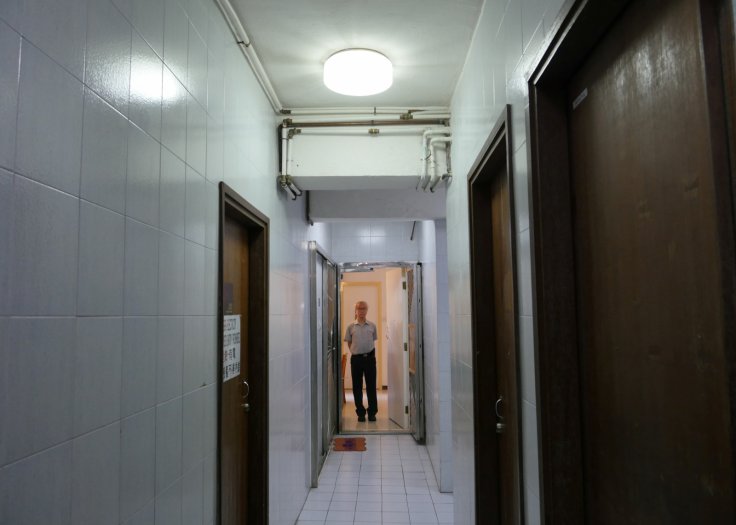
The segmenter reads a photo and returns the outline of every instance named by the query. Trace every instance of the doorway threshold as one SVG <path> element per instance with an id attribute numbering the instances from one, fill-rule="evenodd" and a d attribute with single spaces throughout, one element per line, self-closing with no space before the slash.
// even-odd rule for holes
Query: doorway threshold
<path id="1" fill-rule="evenodd" d="M 338 435 L 341 436 L 366 435 L 398 435 L 411 434 L 411 430 L 374 430 L 346 429 L 340 431 Z"/>

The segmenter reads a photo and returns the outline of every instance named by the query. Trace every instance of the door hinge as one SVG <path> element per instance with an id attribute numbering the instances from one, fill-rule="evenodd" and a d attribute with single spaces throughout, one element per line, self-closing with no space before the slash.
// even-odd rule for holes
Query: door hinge
<path id="1" fill-rule="evenodd" d="M 405 291 L 407 289 L 406 282 L 407 281 L 402 281 L 402 287 Z"/>
<path id="2" fill-rule="evenodd" d="M 408 414 L 409 413 L 409 409 L 408 405 L 406 406 L 405 407 L 405 414 Z"/>
<path id="3" fill-rule="evenodd" d="M 404 346 L 404 350 L 405 352 L 408 351 L 408 345 L 405 341 Z"/>

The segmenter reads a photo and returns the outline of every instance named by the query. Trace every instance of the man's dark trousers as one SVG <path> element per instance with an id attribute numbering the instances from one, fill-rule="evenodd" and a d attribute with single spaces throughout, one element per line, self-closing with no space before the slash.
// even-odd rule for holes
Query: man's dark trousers
<path id="1" fill-rule="evenodd" d="M 356 355 L 351 356 L 351 373 L 356 410 L 356 414 L 360 417 L 365 416 L 366 410 L 363 404 L 363 394 L 362 390 L 363 380 L 363 376 L 365 376 L 366 391 L 368 400 L 368 407 L 367 412 L 370 417 L 374 416 L 377 412 L 376 371 L 376 364 L 375 349 L 366 354 Z"/>

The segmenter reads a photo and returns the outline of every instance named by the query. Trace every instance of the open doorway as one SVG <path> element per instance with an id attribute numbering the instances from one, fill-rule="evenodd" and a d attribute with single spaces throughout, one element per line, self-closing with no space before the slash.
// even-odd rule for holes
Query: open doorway
<path id="1" fill-rule="evenodd" d="M 375 421 L 360 422 L 357 417 L 353 386 L 350 353 L 347 343 L 342 342 L 341 391 L 340 431 L 344 433 L 412 433 L 419 442 L 424 438 L 423 386 L 421 350 L 421 317 L 418 313 L 421 287 L 417 285 L 420 265 L 405 263 L 343 263 L 341 267 L 340 294 L 340 332 L 342 340 L 348 326 L 355 318 L 355 303 L 364 300 L 368 305 L 367 319 L 375 324 L 377 331 L 375 345 L 376 371 L 376 382 L 378 409 Z M 363 405 L 367 407 L 367 395 L 365 382 L 363 382 Z"/>

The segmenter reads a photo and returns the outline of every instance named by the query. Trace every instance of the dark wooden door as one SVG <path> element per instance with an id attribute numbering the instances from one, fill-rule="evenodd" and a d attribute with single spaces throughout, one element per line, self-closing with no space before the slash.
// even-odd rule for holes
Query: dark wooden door
<path id="1" fill-rule="evenodd" d="M 249 266 L 248 231 L 240 222 L 226 216 L 223 233 L 223 291 L 225 323 L 238 321 L 240 326 L 240 354 L 239 359 L 240 373 L 233 376 L 233 372 L 228 372 L 228 379 L 223 376 L 221 404 L 222 415 L 220 444 L 221 448 L 221 499 L 222 525 L 239 525 L 244 523 L 248 514 L 248 459 L 249 413 L 243 405 L 250 404 L 250 387 L 248 335 L 248 319 L 249 291 L 248 284 Z"/>
<path id="2" fill-rule="evenodd" d="M 573 210 L 574 254 L 581 392 L 584 505 L 587 524 L 735 524 L 734 457 L 728 363 L 724 332 L 723 269 L 708 101 L 706 91 L 699 4 L 696 0 L 645 0 L 631 4 L 570 82 L 568 92 Z"/>
<path id="3" fill-rule="evenodd" d="M 514 525 L 522 523 L 520 432 L 520 407 L 518 389 L 517 319 L 513 206 L 507 108 L 494 129 L 481 157 L 476 163 L 469 180 L 473 346 L 476 504 L 476 522 L 485 524 Z"/>
<path id="4" fill-rule="evenodd" d="M 499 489 L 501 525 L 520 524 L 520 500 L 519 489 L 520 483 L 519 460 L 519 406 L 517 392 L 517 368 L 513 277 L 512 234 L 509 185 L 505 165 L 495 168 L 491 181 L 490 197 L 492 257 L 490 270 L 493 282 L 493 332 L 495 351 L 496 396 L 493 410 L 497 426 L 500 479 Z"/>
<path id="5" fill-rule="evenodd" d="M 220 350 L 218 402 L 218 525 L 266 524 L 268 517 L 268 255 L 269 220 L 224 183 L 220 183 L 219 316 L 220 327 L 219 342 Z"/>

